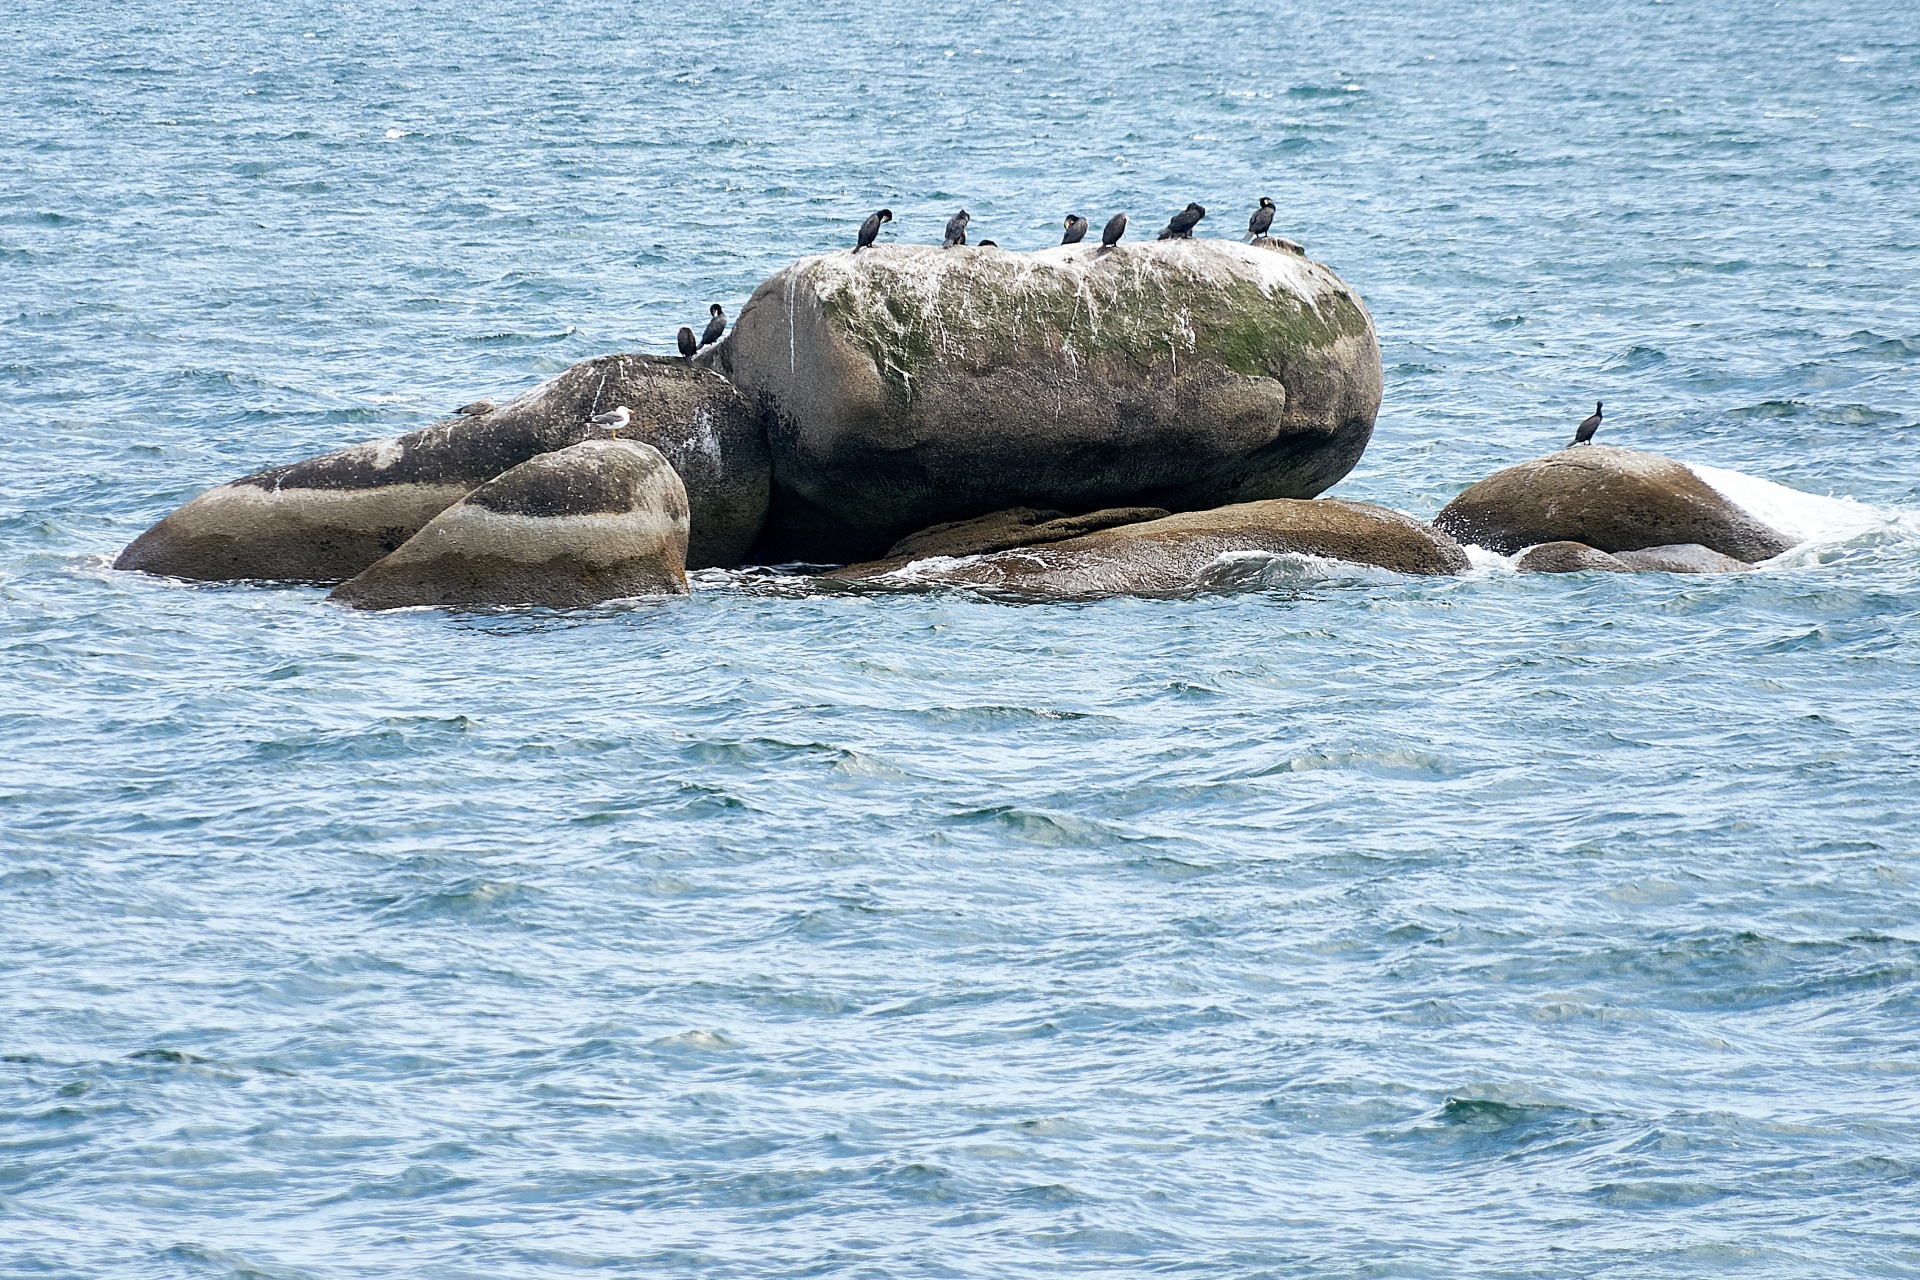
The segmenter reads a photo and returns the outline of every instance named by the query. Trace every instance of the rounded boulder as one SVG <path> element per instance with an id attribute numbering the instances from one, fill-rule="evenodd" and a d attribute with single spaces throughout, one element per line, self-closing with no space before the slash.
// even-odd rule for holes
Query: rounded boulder
<path id="1" fill-rule="evenodd" d="M 1365 305 L 1329 268 L 1291 252 L 1221 240 L 1059 246 L 1035 252 L 891 245 L 806 258 L 766 281 L 745 305 L 715 364 L 764 410 L 775 490 L 755 560 L 870 560 L 915 530 L 1017 507 L 1083 512 L 1124 506 L 1192 510 L 1254 500 L 1313 497 L 1348 473 L 1370 438 L 1383 384 L 1379 348 Z"/>
<path id="2" fill-rule="evenodd" d="M 637 441 L 595 439 L 536 457 L 496 477 L 432 519 L 397 550 L 334 589 L 330 598 L 365 610 L 417 606 L 533 605 L 580 607 L 629 596 L 687 593 L 685 565 L 689 520 L 686 490 L 678 474 L 657 449 Z"/>
<path id="3" fill-rule="evenodd" d="M 1458 539 L 1507 555 L 1533 545 L 1566 541 L 1613 554 L 1693 543 L 1748 564 L 1766 559 L 1795 546 L 1795 539 L 1765 524 L 1720 494 L 1683 463 L 1660 455 L 1619 447 L 1584 445 L 1569 448 L 1502 470 L 1464 490 L 1437 515 L 1433 524 Z"/>
<path id="4" fill-rule="evenodd" d="M 214 488 L 178 508 L 130 543 L 114 567 L 197 580 L 274 579 L 328 583 L 350 578 L 400 546 L 433 518 L 479 486 L 533 457 L 610 433 L 589 418 L 625 405 L 632 415 L 623 436 L 654 445 L 684 478 L 694 510 L 689 560 L 693 567 L 737 564 L 759 531 L 767 506 L 770 472 L 764 434 L 756 413 L 725 379 L 702 365 L 629 353 L 586 360 L 484 414 L 448 418 L 416 431 L 258 472 Z"/>

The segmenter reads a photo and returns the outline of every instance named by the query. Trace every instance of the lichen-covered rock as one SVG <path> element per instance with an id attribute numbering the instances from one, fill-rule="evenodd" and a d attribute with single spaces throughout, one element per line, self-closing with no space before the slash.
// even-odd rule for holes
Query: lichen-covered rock
<path id="1" fill-rule="evenodd" d="M 838 562 L 875 557 L 911 531 L 1019 505 L 1076 511 L 1125 506 L 1195 509 L 1260 499 L 1315 496 L 1349 471 L 1368 443 L 1381 393 L 1380 353 L 1367 309 L 1330 269 L 1287 251 L 1215 240 L 1058 246 L 1032 253 L 893 245 L 807 258 L 767 280 L 745 305 L 715 364 L 767 410 L 775 495 L 754 559 Z"/>
<path id="2" fill-rule="evenodd" d="M 624 435 L 655 445 L 681 474 L 693 499 L 694 531 L 688 556 L 693 567 L 738 564 L 766 516 L 770 468 L 758 413 L 723 378 L 702 366 L 646 355 L 613 355 L 585 361 L 485 414 L 447 419 L 403 436 L 367 442 L 302 462 L 271 468 L 215 488 L 183 505 L 128 545 L 115 567 L 200 580 L 251 578 L 336 582 L 352 576 L 401 545 L 435 516 L 483 483 L 534 456 L 609 434 L 586 420 L 624 404 L 633 415 Z"/>
<path id="3" fill-rule="evenodd" d="M 1009 550 L 975 558 L 939 558 L 910 562 L 893 559 L 851 566 L 823 576 L 825 580 L 920 589 L 937 586 L 977 587 L 1037 598 L 1084 598 L 1113 595 L 1167 595 L 1204 588 L 1223 558 L 1245 553 L 1302 554 L 1418 575 L 1453 575 L 1467 570 L 1468 558 L 1453 539 L 1406 515 L 1376 505 L 1332 499 L 1304 500 L 1280 499 L 1233 505 L 1114 527 L 1066 540 Z"/>
<path id="4" fill-rule="evenodd" d="M 1501 471 L 1466 489 L 1440 512 L 1433 523 L 1460 541 L 1507 554 L 1538 544 L 1571 540 L 1611 554 L 1692 542 L 1747 563 L 1770 558 L 1796 545 L 1793 538 L 1762 523 L 1713 489 L 1682 463 L 1662 456 L 1625 448 L 1589 445 L 1566 448 Z"/>
<path id="5" fill-rule="evenodd" d="M 579 607 L 633 595 L 686 594 L 685 559 L 688 536 L 688 502 L 681 478 L 657 449 L 635 440 L 593 440 L 534 457 L 483 485 L 434 518 L 394 552 L 334 589 L 330 598 L 365 610 L 418 606 L 530 605 Z"/>

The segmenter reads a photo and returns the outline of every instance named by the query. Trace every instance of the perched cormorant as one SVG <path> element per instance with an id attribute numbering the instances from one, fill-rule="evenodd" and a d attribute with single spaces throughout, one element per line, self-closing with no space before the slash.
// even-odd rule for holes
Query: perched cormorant
<path id="1" fill-rule="evenodd" d="M 1590 444 L 1602 421 L 1602 402 L 1597 401 L 1594 413 L 1581 421 L 1577 426 L 1575 438 L 1569 446 L 1585 443 Z"/>
<path id="2" fill-rule="evenodd" d="M 1064 221 L 1064 234 L 1060 243 L 1063 245 L 1080 243 L 1089 229 L 1089 222 L 1087 218 L 1074 214 L 1068 214 Z"/>
<path id="3" fill-rule="evenodd" d="M 719 340 L 726 331 L 727 323 L 724 311 L 721 305 L 716 303 L 710 306 L 710 319 L 699 341 L 699 348 L 703 348 Z"/>
<path id="4" fill-rule="evenodd" d="M 948 221 L 942 248 L 948 248 L 966 245 L 966 229 L 971 217 L 963 207 L 959 212 Z"/>
<path id="5" fill-rule="evenodd" d="M 627 427 L 631 418 L 630 410 L 625 406 L 619 406 L 612 410 L 594 415 L 588 419 L 591 424 L 609 428 L 612 437 L 617 439 L 618 431 Z"/>
<path id="6" fill-rule="evenodd" d="M 455 413 L 460 416 L 479 416 L 492 412 L 498 405 L 492 397 L 487 397 L 462 406 Z"/>
<path id="7" fill-rule="evenodd" d="M 985 248 L 986 247 L 993 247 L 998 248 L 997 242 L 992 239 L 980 241 L 977 247 Z"/>
<path id="8" fill-rule="evenodd" d="M 1185 209 L 1172 216 L 1167 227 L 1160 233 L 1158 240 L 1191 238 L 1193 229 L 1201 219 L 1206 216 L 1206 209 L 1197 203 L 1190 202 Z"/>
<path id="9" fill-rule="evenodd" d="M 880 228 L 883 224 L 891 221 L 893 217 L 891 210 L 884 208 L 867 217 L 859 229 L 855 252 L 873 245 L 877 237 Z"/>
<path id="10" fill-rule="evenodd" d="M 1262 197 L 1259 202 L 1259 206 L 1251 217 L 1248 227 L 1250 235 L 1256 238 L 1266 235 L 1272 223 L 1275 211 L 1275 204 L 1270 198 Z"/>
<path id="11" fill-rule="evenodd" d="M 680 354 L 690 362 L 691 358 L 699 349 L 698 343 L 691 327 L 681 326 L 677 336 L 677 343 Z"/>
<path id="12" fill-rule="evenodd" d="M 1102 233 L 1101 241 L 1103 248 L 1110 248 L 1116 245 L 1125 233 L 1128 223 L 1128 215 L 1123 212 L 1115 215 L 1108 221 Z"/>

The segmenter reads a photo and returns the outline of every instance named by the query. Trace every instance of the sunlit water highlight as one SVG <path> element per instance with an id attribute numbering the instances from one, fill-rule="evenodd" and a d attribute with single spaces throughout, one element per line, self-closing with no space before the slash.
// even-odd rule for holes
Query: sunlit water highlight
<path id="1" fill-rule="evenodd" d="M 1 15 L 0 188 L 0 1272 L 82 1276 L 1628 1276 L 1920 1275 L 1920 858 L 1919 470 L 1920 18 L 1895 3 L 1259 7 L 809 4 L 651 12 L 616 6 L 61 6 L 29 0 Z M 1812 542 L 1739 576 L 1519 575 L 1488 554 L 1461 580 L 1419 581 L 1294 556 L 1232 564 L 1195 597 L 1022 607 L 959 594 L 824 594 L 759 574 L 702 574 L 691 598 L 578 612 L 349 614 L 309 589 L 186 586 L 107 571 L 109 555 L 174 504 L 231 475 L 417 425 L 608 350 L 649 348 L 890 204 L 894 238 L 929 241 L 955 207 L 1009 248 L 1051 244 L 1062 215 L 1129 209 L 1147 231 L 1190 198 L 1215 209 L 1202 233 L 1234 234 L 1259 195 L 1369 302 L 1384 344 L 1388 389 L 1373 447 L 1336 493 L 1429 516 L 1469 481 L 1564 443 L 1595 398 L 1609 403 L 1603 440 L 1665 452 Z"/>

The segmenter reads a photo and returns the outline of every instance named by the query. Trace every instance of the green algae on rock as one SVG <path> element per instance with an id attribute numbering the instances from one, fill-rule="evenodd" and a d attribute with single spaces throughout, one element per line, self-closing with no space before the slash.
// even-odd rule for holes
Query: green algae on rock
<path id="1" fill-rule="evenodd" d="M 1215 239 L 1098 247 L 1081 244 L 1030 252 L 894 245 L 806 258 L 765 282 L 744 307 L 715 364 L 764 409 L 773 464 L 774 497 L 755 559 L 843 562 L 877 556 L 914 530 L 1022 505 L 1076 512 L 1133 505 L 1188 510 L 1261 499 L 1313 497 L 1348 473 L 1368 443 L 1381 391 L 1380 352 L 1366 308 L 1328 268 L 1290 252 Z"/>

